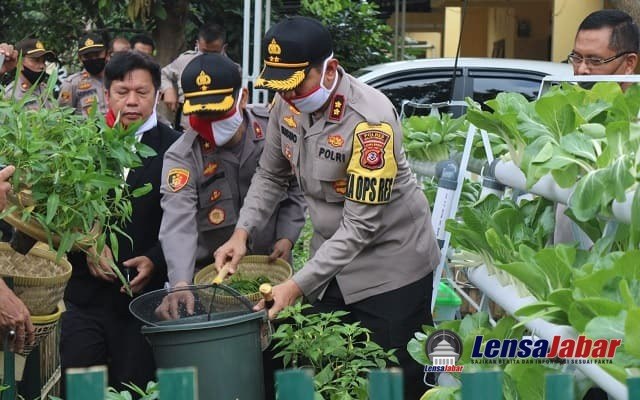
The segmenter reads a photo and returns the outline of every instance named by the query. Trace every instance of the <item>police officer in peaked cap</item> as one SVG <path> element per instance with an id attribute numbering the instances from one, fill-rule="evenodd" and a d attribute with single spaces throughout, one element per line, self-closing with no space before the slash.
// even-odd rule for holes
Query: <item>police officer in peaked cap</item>
<path id="1" fill-rule="evenodd" d="M 270 214 L 281 197 L 291 170 L 296 174 L 306 199 L 313 228 L 311 259 L 289 280 L 273 288 L 275 303 L 270 310 L 271 318 L 302 296 L 319 312 L 349 310 L 348 321 L 359 321 L 373 332 L 371 338 L 386 349 L 395 348 L 405 377 L 405 399 L 418 399 L 425 390 L 422 368 L 407 354 L 406 345 L 423 324 L 432 324 L 430 308 L 433 281 L 432 272 L 439 262 L 440 252 L 433 232 L 429 206 L 410 169 L 402 148 L 402 130 L 394 107 L 384 95 L 348 74 L 334 57 L 330 32 L 319 22 L 307 17 L 290 17 L 276 24 L 266 33 L 263 41 L 264 67 L 254 86 L 277 92 L 270 115 L 265 146 L 258 168 L 246 197 L 231 239 L 216 251 L 216 267 L 220 268 L 229 261 L 234 265 L 245 252 L 247 240 L 255 233 L 260 221 Z"/>
<path id="2" fill-rule="evenodd" d="M 107 58 L 107 48 L 104 40 L 101 35 L 94 33 L 88 33 L 79 38 L 78 49 L 78 57 L 83 66 L 83 70 L 69 76 L 62 84 L 58 100 L 60 105 L 74 107 L 78 114 L 88 115 L 93 107 L 97 107 L 96 112 L 104 115 L 108 109 L 105 101 L 103 80 L 104 76 L 104 70 Z"/>
<path id="3" fill-rule="evenodd" d="M 248 105 L 248 90 L 241 87 L 241 77 L 237 65 L 227 57 L 219 54 L 200 54 L 191 60 L 181 75 L 181 85 L 184 91 L 183 113 L 189 118 L 190 127 L 165 154 L 161 187 L 163 214 L 160 237 L 168 268 L 169 281 L 172 287 L 188 285 L 193 281 L 195 269 L 213 262 L 213 251 L 229 239 L 238 221 L 238 216 L 265 145 L 268 111 L 265 107 Z M 253 232 L 250 253 L 268 255 L 273 259 L 282 258 L 291 262 L 291 250 L 305 222 L 305 203 L 297 182 L 289 171 L 281 197 L 273 203 L 272 212 L 257 221 L 260 226 Z M 166 302 L 159 312 L 166 318 L 172 318 L 170 303 Z"/>

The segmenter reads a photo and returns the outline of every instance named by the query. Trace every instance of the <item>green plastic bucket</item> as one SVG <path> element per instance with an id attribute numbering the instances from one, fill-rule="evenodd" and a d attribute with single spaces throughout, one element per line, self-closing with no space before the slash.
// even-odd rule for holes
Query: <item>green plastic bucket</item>
<path id="1" fill-rule="evenodd" d="M 436 303 L 433 314 L 433 320 L 437 322 L 451 320 L 455 319 L 456 315 L 460 308 L 462 301 L 458 294 L 448 285 L 444 282 L 439 282 L 439 288 L 436 299 Z"/>
<path id="2" fill-rule="evenodd" d="M 217 315 L 215 319 L 208 321 L 208 315 L 200 315 L 167 322 L 156 326 L 143 326 L 142 331 L 152 346 L 156 362 L 158 368 L 170 368 L 194 366 L 197 368 L 197 380 L 199 400 L 264 400 L 264 390 L 261 340 L 261 325 L 266 318 L 266 313 L 261 311 L 249 313 L 229 313 L 225 315 Z"/>

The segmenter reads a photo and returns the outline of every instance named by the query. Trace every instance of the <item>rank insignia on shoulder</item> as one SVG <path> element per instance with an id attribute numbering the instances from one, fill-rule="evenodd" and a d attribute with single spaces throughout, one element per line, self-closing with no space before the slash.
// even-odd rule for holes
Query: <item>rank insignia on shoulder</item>
<path id="1" fill-rule="evenodd" d="M 209 176 L 214 175 L 218 168 L 218 163 L 216 162 L 209 162 L 205 167 L 203 172 L 204 176 Z"/>
<path id="2" fill-rule="evenodd" d="M 300 115 L 300 111 L 298 109 L 291 105 L 289 105 L 289 110 L 296 115 Z"/>
<path id="3" fill-rule="evenodd" d="M 218 225 L 224 222 L 226 216 L 224 210 L 218 207 L 215 207 L 209 212 L 208 217 L 210 223 L 214 225 Z"/>
<path id="4" fill-rule="evenodd" d="M 188 170 L 183 168 L 173 168 L 168 171 L 167 181 L 168 185 L 173 192 L 177 192 L 183 188 L 188 183 L 190 174 Z"/>
<path id="5" fill-rule="evenodd" d="M 335 134 L 337 135 L 330 135 L 327 140 L 328 144 L 333 147 L 335 148 L 342 147 L 344 144 L 344 140 L 342 136 Z"/>
<path id="6" fill-rule="evenodd" d="M 215 150 L 215 146 L 213 146 L 213 144 L 206 140 L 200 137 L 199 138 L 200 142 L 203 153 L 207 154 L 212 152 Z"/>
<path id="7" fill-rule="evenodd" d="M 63 101 L 67 102 L 71 100 L 71 93 L 66 91 L 60 93 L 60 99 Z"/>
<path id="8" fill-rule="evenodd" d="M 292 150 L 290 145 L 289 144 L 285 144 L 284 154 L 287 159 L 290 160 L 292 159 Z"/>
<path id="9" fill-rule="evenodd" d="M 262 139 L 264 138 L 264 134 L 262 129 L 258 122 L 254 122 L 253 125 L 253 127 L 256 139 Z"/>
<path id="10" fill-rule="evenodd" d="M 23 91 L 25 91 L 29 89 L 29 84 L 26 82 L 22 82 L 21 87 Z"/>
<path id="11" fill-rule="evenodd" d="M 337 94 L 333 98 L 330 109 L 329 119 L 335 121 L 340 121 L 343 115 L 344 111 L 345 104 L 345 100 L 343 95 Z"/>
<path id="12" fill-rule="evenodd" d="M 84 90 L 88 89 L 92 87 L 91 83 L 87 81 L 81 81 L 79 84 L 78 89 L 83 90 Z"/>
<path id="13" fill-rule="evenodd" d="M 214 190 L 213 190 L 210 196 L 210 201 L 214 202 L 215 201 L 221 197 L 221 191 L 217 189 L 216 189 Z"/>
<path id="14" fill-rule="evenodd" d="M 297 126 L 297 125 L 293 117 L 294 116 L 285 116 L 284 118 L 283 116 L 283 121 L 291 128 L 296 128 Z"/>

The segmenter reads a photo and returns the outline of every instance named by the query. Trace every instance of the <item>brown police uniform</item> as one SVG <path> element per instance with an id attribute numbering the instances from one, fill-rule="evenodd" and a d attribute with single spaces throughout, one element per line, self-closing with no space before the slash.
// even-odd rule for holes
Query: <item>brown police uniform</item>
<path id="1" fill-rule="evenodd" d="M 402 147 L 402 132 L 393 107 L 385 96 L 340 70 L 341 80 L 326 110 L 316 118 L 308 114 L 302 114 L 283 100 L 277 100 L 271 112 L 264 153 L 240 215 L 238 226 L 253 234 L 258 222 L 269 215 L 269 205 L 280 197 L 287 180 L 287 172 L 293 168 L 306 199 L 314 229 L 311 245 L 314 256 L 293 278 L 308 298 L 315 299 L 335 276 L 347 304 L 402 287 L 424 277 L 435 268 L 439 260 L 439 250 L 432 230 L 428 204 L 409 168 Z M 367 156 L 385 159 L 379 167 L 368 169 Z"/>
<path id="2" fill-rule="evenodd" d="M 165 153 L 161 190 L 163 196 L 162 205 L 164 212 L 160 233 L 160 238 L 167 263 L 170 283 L 193 280 L 195 265 L 202 266 L 212 261 L 212 252 L 230 238 L 238 219 L 238 215 L 263 149 L 268 110 L 260 107 L 248 107 L 244 114 L 247 129 L 239 144 L 242 150 L 235 155 L 233 149 L 219 147 L 215 149 L 190 129 Z M 279 206 L 275 212 L 265 217 L 266 227 L 257 229 L 249 250 L 254 254 L 270 254 L 273 245 L 278 239 L 286 238 L 295 243 L 304 223 L 304 199 L 294 180 L 292 185 L 279 201 Z M 184 184 L 173 184 L 175 178 L 184 178 Z"/>
<path id="3" fill-rule="evenodd" d="M 402 129 L 393 105 L 382 93 L 357 80 L 338 67 L 335 79 L 340 79 L 325 102 L 317 105 L 316 112 L 302 113 L 278 95 L 271 111 L 263 153 L 236 226 L 254 235 L 258 222 L 266 217 L 286 186 L 289 171 L 293 169 L 306 199 L 314 231 L 311 246 L 312 258 L 292 278 L 318 312 L 346 310 L 345 322 L 358 322 L 372 331 L 372 339 L 386 349 L 395 348 L 405 379 L 405 399 L 416 399 L 425 391 L 422 368 L 407 353 L 406 344 L 422 326 L 431 322 L 430 305 L 433 271 L 439 262 L 440 252 L 433 232 L 428 203 L 409 168 L 402 146 Z M 321 71 L 332 54 L 331 37 L 327 29 L 314 19 L 302 17 L 290 17 L 273 26 L 263 40 L 264 68 L 254 86 L 287 93 L 300 86 L 305 80 L 310 67 L 319 66 Z M 312 93 L 302 99 L 313 99 Z"/>
<path id="4" fill-rule="evenodd" d="M 105 115 L 107 111 L 107 105 L 105 99 L 105 89 L 103 80 L 99 75 L 103 72 L 84 69 L 81 71 L 73 74 L 63 81 L 60 91 L 58 101 L 61 106 L 68 106 L 76 109 L 76 113 L 87 116 L 94 105 L 97 105 L 96 113 Z M 87 33 L 80 38 L 78 45 L 78 53 L 81 57 L 90 54 L 94 54 L 104 52 L 106 57 L 106 47 L 102 37 L 94 33 Z"/>
<path id="5" fill-rule="evenodd" d="M 25 107 L 28 109 L 36 110 L 42 107 L 51 108 L 52 105 L 50 101 L 46 96 L 46 83 L 42 82 L 37 84 L 31 95 L 32 98 L 25 103 Z M 19 84 L 15 85 L 15 81 L 10 82 L 5 89 L 5 98 L 8 99 L 12 98 L 16 100 L 20 100 L 24 98 L 33 86 L 21 75 L 20 75 L 17 82 Z"/>
<path id="6" fill-rule="evenodd" d="M 66 79 L 62 83 L 58 101 L 61 106 L 67 106 L 75 108 L 77 113 L 87 116 L 92 106 L 97 103 L 98 108 L 96 112 L 104 115 L 107 111 L 107 106 L 104 93 L 105 92 L 103 79 L 90 75 L 85 69 L 70 76 Z"/>

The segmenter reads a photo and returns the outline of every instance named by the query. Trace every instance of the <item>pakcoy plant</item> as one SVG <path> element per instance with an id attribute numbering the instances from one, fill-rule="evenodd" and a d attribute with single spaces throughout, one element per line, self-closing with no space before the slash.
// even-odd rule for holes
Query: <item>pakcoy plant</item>
<path id="1" fill-rule="evenodd" d="M 544 247 L 553 231 L 554 223 L 553 207 L 551 202 L 542 198 L 537 198 L 533 200 L 522 200 L 519 204 L 510 199 L 499 199 L 496 195 L 491 194 L 483 199 L 471 205 L 460 207 L 456 219 L 450 219 L 446 221 L 446 230 L 451 233 L 451 243 L 453 247 L 470 251 L 480 255 L 487 266 L 492 266 L 498 263 L 509 263 L 520 259 L 520 249 L 523 245 L 528 248 L 537 250 Z"/>
<path id="2" fill-rule="evenodd" d="M 404 147 L 409 157 L 414 160 L 435 162 L 449 159 L 453 153 L 462 153 L 465 143 L 469 126 L 465 115 L 455 118 L 449 113 L 436 114 L 438 115 L 420 116 L 413 116 L 403 119 L 402 123 L 404 134 Z M 493 133 L 487 133 L 494 155 L 500 155 L 507 152 L 507 146 L 500 137 Z M 486 159 L 485 150 L 481 140 L 476 140 L 473 145 L 471 156 L 477 159 Z"/>
<path id="3" fill-rule="evenodd" d="M 640 266 L 637 261 L 640 256 L 640 250 L 610 251 L 614 237 L 605 237 L 595 243 L 590 251 L 579 250 L 570 245 L 558 245 L 535 252 L 523 248 L 522 261 L 496 266 L 518 279 L 538 301 L 517 311 L 516 315 L 524 322 L 534 318 L 542 318 L 556 324 L 573 326 L 580 333 L 592 339 L 617 339 L 622 341 L 622 346 L 617 350 L 613 363 L 601 366 L 613 376 L 624 382 L 627 376 L 640 376 L 640 290 Z"/>
<path id="4" fill-rule="evenodd" d="M 88 119 L 75 114 L 73 109 L 63 108 L 50 104 L 46 107 L 42 98 L 33 97 L 31 91 L 21 100 L 6 100 L 0 91 L 0 163 L 14 165 L 16 169 L 11 181 L 18 204 L 11 204 L 0 216 L 16 213 L 21 220 L 39 226 L 46 234 L 50 247 L 56 249 L 59 258 L 79 243 L 85 249 L 93 248 L 100 255 L 108 240 L 116 259 L 118 252 L 118 243 L 115 232 L 128 236 L 119 227 L 131 217 L 131 197 L 145 195 L 151 188 L 150 183 L 132 192 L 125 183 L 124 171 L 142 165 L 142 158 L 154 155 L 153 149 L 137 141 L 134 136 L 136 125 L 125 129 L 119 123 L 113 128 L 108 127 L 103 117 L 92 114 Z M 50 102 L 57 104 L 50 98 L 56 79 L 55 74 L 49 78 L 46 94 Z M 37 101 L 40 107 L 35 110 L 25 107 L 26 102 Z M 114 263 L 113 270 L 125 282 Z"/>
<path id="5" fill-rule="evenodd" d="M 640 179 L 640 127 L 637 118 L 640 107 L 640 87 L 634 85 L 624 92 L 616 82 L 596 83 L 590 91 L 575 85 L 565 84 L 555 87 L 536 101 L 529 102 L 522 95 L 511 93 L 502 93 L 486 103 L 493 111 L 484 111 L 470 100 L 467 119 L 478 127 L 496 133 L 506 141 L 511 159 L 525 172 L 529 188 L 545 174 L 551 174 L 559 186 L 567 188 L 575 185 L 575 190 L 569 201 L 573 216 L 580 221 L 587 221 L 599 214 L 608 215 L 610 203 L 614 200 L 625 201 L 627 191 L 637 186 L 636 182 Z M 633 206 L 634 210 L 640 210 L 640 194 L 637 194 Z"/>

